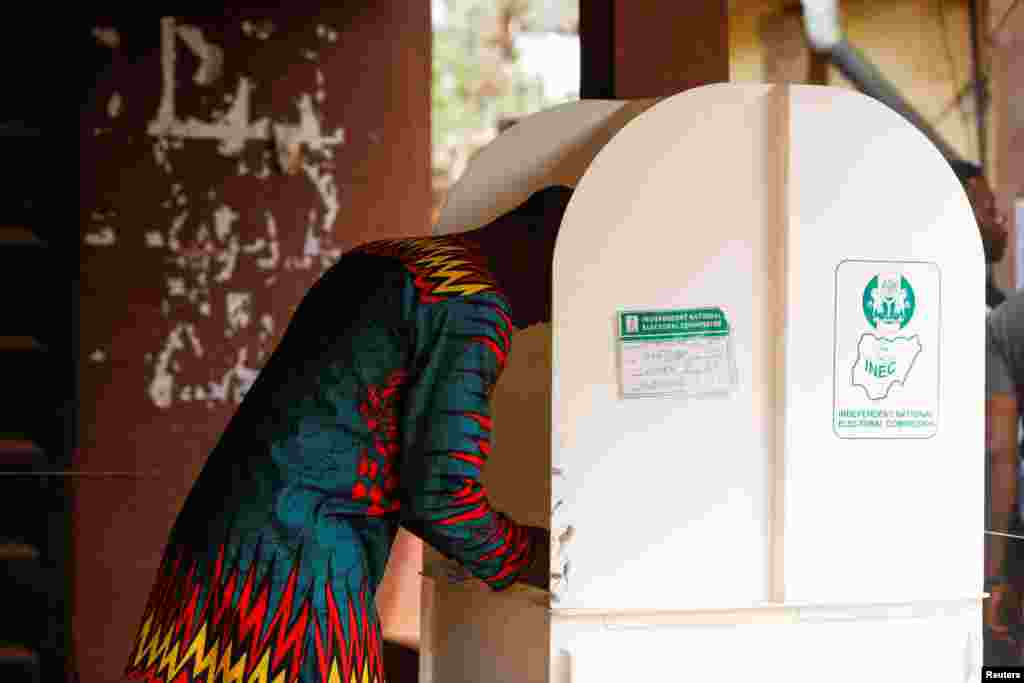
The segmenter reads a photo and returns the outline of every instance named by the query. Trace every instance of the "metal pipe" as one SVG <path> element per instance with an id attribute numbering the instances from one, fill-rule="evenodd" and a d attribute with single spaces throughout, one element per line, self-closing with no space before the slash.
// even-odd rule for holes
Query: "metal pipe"
<path id="1" fill-rule="evenodd" d="M 844 39 L 838 18 L 838 3 L 834 0 L 802 0 L 803 16 L 810 44 L 815 51 L 823 53 L 858 90 L 882 102 L 900 114 L 927 136 L 945 157 L 951 161 L 962 158 L 930 124 L 902 96 L 896 88 L 862 53 Z"/>

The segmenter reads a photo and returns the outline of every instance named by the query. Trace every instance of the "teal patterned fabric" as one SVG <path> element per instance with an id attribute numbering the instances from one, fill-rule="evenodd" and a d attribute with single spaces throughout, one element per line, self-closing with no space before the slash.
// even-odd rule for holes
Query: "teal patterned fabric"
<path id="1" fill-rule="evenodd" d="M 314 285 L 297 310 L 281 344 L 257 379 L 207 462 L 176 521 L 126 671 L 130 679 L 161 683 L 201 681 L 379 683 L 384 680 L 380 628 L 373 602 L 398 526 L 403 526 L 498 590 L 509 586 L 531 562 L 535 550 L 527 531 L 490 506 L 480 473 L 491 451 L 489 397 L 507 361 L 513 329 L 507 302 L 481 256 L 469 243 L 455 236 L 372 242 L 348 253 Z"/>

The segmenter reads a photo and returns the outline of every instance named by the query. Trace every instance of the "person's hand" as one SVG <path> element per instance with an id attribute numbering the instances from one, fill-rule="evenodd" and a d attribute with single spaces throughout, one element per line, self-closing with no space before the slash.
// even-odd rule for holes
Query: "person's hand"
<path id="1" fill-rule="evenodd" d="M 547 529 L 527 526 L 526 531 L 531 537 L 534 548 L 534 559 L 519 577 L 517 582 L 548 592 L 549 588 L 551 569 L 550 535 Z"/>
<path id="2" fill-rule="evenodd" d="M 984 624 L 996 640 L 1014 640 L 1011 630 L 1011 624 L 1017 621 L 1016 615 L 1020 614 L 1020 594 L 1008 583 L 1001 583 L 988 588 L 991 597 L 985 602 L 984 617 Z"/>

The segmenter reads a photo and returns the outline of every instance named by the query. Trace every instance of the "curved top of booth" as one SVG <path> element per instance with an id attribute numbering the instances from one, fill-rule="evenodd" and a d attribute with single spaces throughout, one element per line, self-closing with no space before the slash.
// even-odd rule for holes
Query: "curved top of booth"
<path id="1" fill-rule="evenodd" d="M 731 167 L 754 159 L 748 137 L 736 129 L 757 126 L 738 111 L 755 118 L 769 116 L 770 136 L 760 142 L 775 147 L 778 190 L 785 190 L 787 182 L 804 184 L 803 189 L 826 199 L 848 190 L 874 194 L 873 204 L 890 212 L 887 223 L 909 220 L 919 227 L 920 217 L 911 207 L 927 207 L 925 214 L 941 207 L 946 217 L 972 227 L 974 219 L 959 181 L 938 149 L 919 130 L 886 105 L 856 91 L 826 86 L 721 83 L 698 87 L 630 111 L 599 146 L 588 147 L 589 162 L 576 183 L 566 183 L 578 188 L 565 216 L 555 263 L 571 239 L 589 240 L 593 224 L 585 219 L 579 233 L 572 227 L 583 214 L 602 214 L 612 204 L 635 205 L 639 186 L 649 186 L 657 173 L 668 173 L 675 186 L 671 199 L 699 208 L 716 201 L 723 205 L 734 203 L 743 189 L 734 185 Z M 962 253 L 982 255 L 977 229 L 967 229 L 948 236 Z M 584 101 L 558 109 L 567 132 L 571 120 L 581 121 Z M 499 154 L 510 160 L 508 141 L 498 139 L 487 162 L 497 167 Z M 815 175 L 795 178 L 792 165 L 809 163 Z M 533 184 L 557 179 L 538 173 Z M 754 107 L 755 102 L 773 100 L 776 106 Z M 515 146 L 524 145 L 527 132 L 525 126 Z M 467 177 L 466 188 L 484 189 Z M 596 106 L 591 110 L 597 119 L 603 112 Z M 549 111 L 536 115 L 538 125 Z M 548 143 L 558 134 L 552 126 Z M 677 153 L 675 164 L 668 158 Z"/>
<path id="2" fill-rule="evenodd" d="M 656 100 L 583 100 L 562 105 L 527 117 L 500 135 L 473 158 L 464 174 L 451 189 L 436 229 L 435 234 L 450 234 L 476 228 L 515 208 L 536 191 L 552 185 L 575 187 L 597 153 L 624 125 L 653 104 Z"/>

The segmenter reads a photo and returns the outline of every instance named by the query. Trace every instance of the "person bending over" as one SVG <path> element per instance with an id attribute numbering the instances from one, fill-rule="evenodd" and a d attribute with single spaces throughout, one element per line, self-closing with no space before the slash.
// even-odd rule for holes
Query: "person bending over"
<path id="1" fill-rule="evenodd" d="M 519 524 L 491 506 L 481 476 L 492 447 L 489 400 L 508 358 L 513 330 L 550 319 L 551 273 L 555 237 L 572 190 L 551 186 L 482 228 L 456 235 L 375 241 L 348 251 L 305 295 L 281 342 L 247 394 L 205 464 L 175 522 L 125 671 L 129 680 L 163 683 L 257 680 L 310 683 L 328 681 L 384 682 L 381 629 L 374 601 L 398 527 L 404 527 L 498 591 L 520 581 L 547 590 L 549 578 L 549 532 Z"/>

